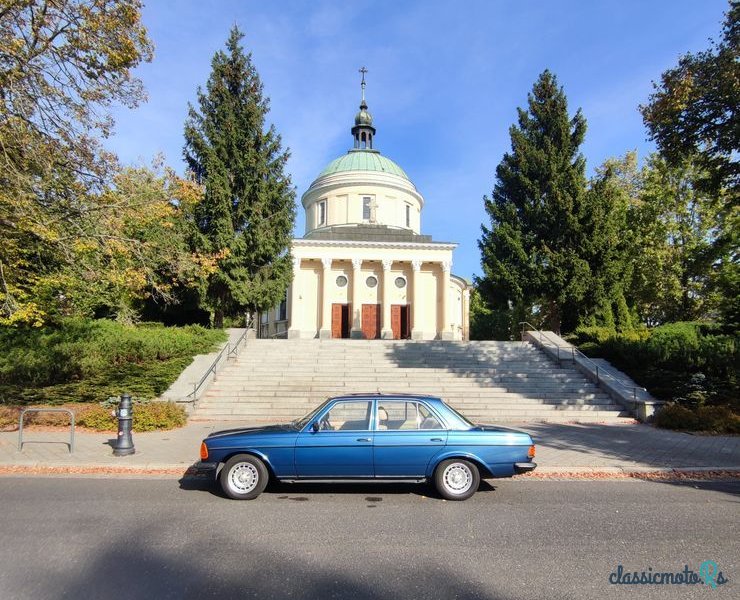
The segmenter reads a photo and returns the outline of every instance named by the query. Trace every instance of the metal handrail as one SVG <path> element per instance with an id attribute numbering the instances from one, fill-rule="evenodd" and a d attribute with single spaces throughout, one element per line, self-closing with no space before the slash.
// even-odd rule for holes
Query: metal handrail
<path id="1" fill-rule="evenodd" d="M 542 343 L 542 339 L 543 333 L 533 325 L 530 323 L 526 321 L 522 321 L 517 324 L 522 325 L 526 325 L 530 327 L 533 331 L 539 334 L 540 339 L 540 343 Z M 522 330 L 522 336 L 525 332 L 524 327 Z"/>
<path id="2" fill-rule="evenodd" d="M 234 343 L 228 342 L 220 351 L 212 363 L 202 376 L 198 382 L 193 384 L 193 391 L 188 394 L 186 398 L 192 398 L 194 403 L 197 399 L 197 392 L 208 378 L 211 373 L 216 377 L 218 363 L 220 362 L 225 351 L 228 360 L 231 356 L 238 356 L 239 347 L 245 340 L 250 329 L 254 324 L 254 318 L 247 320 L 246 327 L 239 337 Z"/>
<path id="3" fill-rule="evenodd" d="M 549 340 L 544 335 L 544 339 L 548 342 L 547 346 L 555 349 L 558 362 L 561 362 L 560 353 L 561 348 L 571 351 L 571 359 L 576 365 L 576 356 L 593 366 L 595 370 L 596 382 L 597 386 L 605 378 L 611 379 L 618 387 L 629 390 L 630 386 L 619 380 L 607 371 L 604 373 L 603 369 L 600 369 L 599 365 L 587 356 L 572 344 L 565 346 L 561 346 Z M 519 323 L 521 325 L 526 325 L 539 335 L 540 345 L 544 347 L 546 345 L 543 339 L 543 332 L 537 329 L 530 323 L 524 321 Z M 639 386 L 631 386 L 633 400 L 637 401 L 637 390 L 647 392 L 646 388 Z M 526 331 L 522 329 L 522 335 Z"/>
<path id="4" fill-rule="evenodd" d="M 224 353 L 229 351 L 231 345 L 228 341 L 218 354 L 213 362 L 198 382 L 193 384 L 193 391 L 186 397 L 192 397 L 194 403 L 197 399 L 197 392 L 212 372 L 215 377 L 218 364 Z"/>
<path id="5" fill-rule="evenodd" d="M 232 355 L 237 356 L 238 354 L 239 347 L 244 340 L 245 340 L 250 329 L 246 328 L 239 337 L 233 345 L 229 352 L 229 358 Z"/>
<path id="6" fill-rule="evenodd" d="M 29 441 L 23 442 L 23 423 L 24 417 L 27 412 L 48 412 L 59 413 L 61 412 L 69 414 L 70 418 L 70 442 L 62 442 L 68 445 L 70 455 L 74 450 L 75 415 L 73 411 L 69 409 L 59 408 L 26 408 L 21 411 L 19 418 L 19 431 L 18 452 L 22 451 L 23 445 L 25 443 L 29 443 Z M 38 443 L 42 443 L 32 439 L 31 442 Z"/>

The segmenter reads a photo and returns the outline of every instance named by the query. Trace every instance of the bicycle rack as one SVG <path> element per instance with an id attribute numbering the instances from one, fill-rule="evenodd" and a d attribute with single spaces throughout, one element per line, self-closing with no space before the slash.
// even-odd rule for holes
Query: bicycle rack
<path id="1" fill-rule="evenodd" d="M 59 442 L 68 445 L 70 455 L 74 450 L 74 441 L 75 419 L 73 411 L 69 409 L 59 408 L 28 408 L 21 411 L 19 419 L 19 431 L 18 452 L 22 451 L 23 445 L 25 443 L 29 443 L 29 441 L 23 442 L 23 423 L 25 414 L 29 412 L 38 412 L 67 413 L 70 417 L 70 442 Z M 38 440 L 30 440 L 31 443 L 45 443 Z"/>

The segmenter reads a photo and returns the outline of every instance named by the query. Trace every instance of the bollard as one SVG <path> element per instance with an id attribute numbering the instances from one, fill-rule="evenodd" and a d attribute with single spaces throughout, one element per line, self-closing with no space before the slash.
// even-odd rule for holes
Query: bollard
<path id="1" fill-rule="evenodd" d="M 132 438 L 132 403 L 130 394 L 122 394 L 120 402 L 116 411 L 116 415 L 118 419 L 118 434 L 116 442 L 113 448 L 113 452 L 114 456 L 127 456 L 135 453 L 135 450 Z"/>

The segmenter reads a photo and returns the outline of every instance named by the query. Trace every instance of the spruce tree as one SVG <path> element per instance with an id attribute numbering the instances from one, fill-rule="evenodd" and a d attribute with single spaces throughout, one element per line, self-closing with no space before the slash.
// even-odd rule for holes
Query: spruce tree
<path id="1" fill-rule="evenodd" d="M 185 128 L 185 158 L 191 174 L 205 186 L 204 198 L 195 211 L 194 217 L 200 233 L 199 246 L 219 256 L 216 269 L 209 278 L 203 293 L 204 304 L 212 313 L 214 326 L 222 327 L 224 317 L 244 311 L 253 312 L 266 310 L 281 301 L 292 278 L 290 250 L 295 214 L 294 190 L 289 176 L 284 171 L 289 152 L 281 148 L 281 140 L 273 125 L 266 129 L 265 118 L 269 110 L 269 98 L 263 95 L 263 87 L 250 54 L 246 54 L 240 44 L 244 34 L 235 26 L 231 31 L 224 51 L 218 51 L 213 57 L 212 68 L 205 90 L 198 89 L 198 108 L 190 106 Z"/>
<path id="2" fill-rule="evenodd" d="M 483 276 L 476 281 L 483 297 L 492 308 L 534 318 L 542 325 L 557 331 L 574 329 L 579 319 L 580 305 L 591 283 L 589 262 L 582 255 L 585 251 L 583 229 L 580 222 L 585 212 L 586 190 L 585 161 L 579 150 L 586 131 L 586 122 L 580 111 L 569 118 L 566 96 L 553 74 L 546 70 L 541 74 L 528 97 L 528 110 L 518 109 L 518 123 L 510 128 L 512 151 L 505 154 L 496 171 L 496 182 L 491 198 L 484 197 L 485 209 L 490 218 L 490 226 L 483 225 L 479 245 L 482 255 Z"/>

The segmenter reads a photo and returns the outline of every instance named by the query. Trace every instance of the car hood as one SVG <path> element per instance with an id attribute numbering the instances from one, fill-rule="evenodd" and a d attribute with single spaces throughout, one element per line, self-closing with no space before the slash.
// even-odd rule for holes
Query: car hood
<path id="1" fill-rule="evenodd" d="M 275 425 L 271 425 L 251 427 L 236 428 L 214 432 L 208 435 L 206 439 L 218 438 L 239 435 L 254 435 L 268 433 L 295 432 L 296 428 L 291 424 L 279 424 Z"/>

